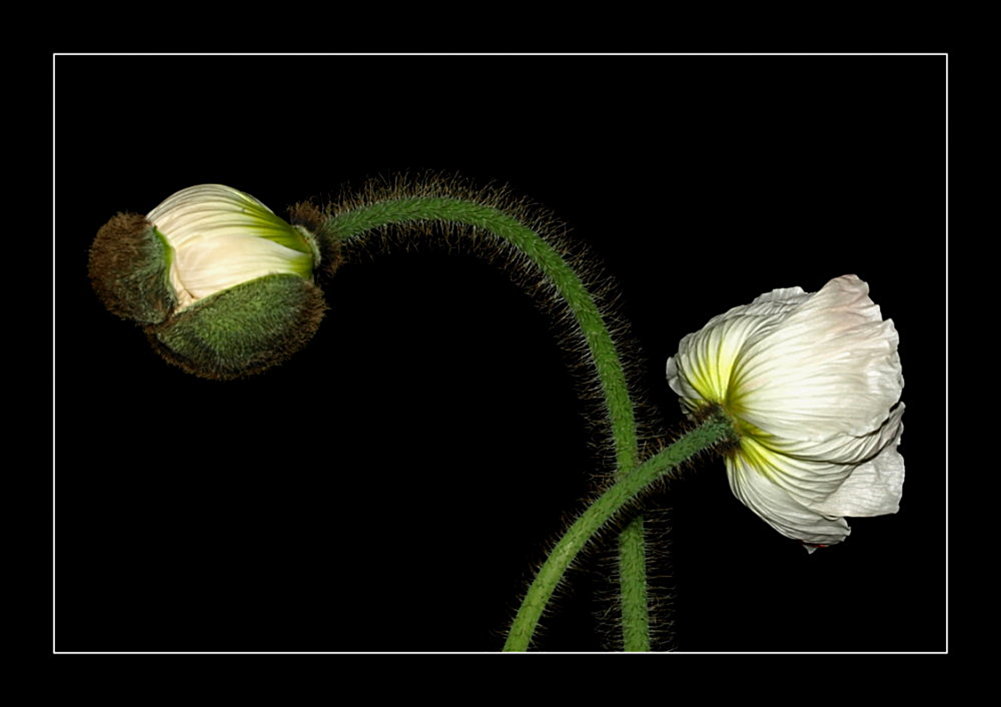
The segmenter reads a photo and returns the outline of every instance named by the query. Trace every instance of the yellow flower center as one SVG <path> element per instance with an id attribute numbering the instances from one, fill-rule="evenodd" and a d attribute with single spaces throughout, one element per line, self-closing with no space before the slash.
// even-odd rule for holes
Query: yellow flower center
<path id="1" fill-rule="evenodd" d="M 734 369 L 737 362 L 739 350 L 726 346 L 726 342 L 721 339 L 706 346 L 702 356 L 693 356 L 691 369 L 687 371 L 687 379 L 702 399 L 699 408 L 718 407 L 729 417 L 739 438 L 739 444 L 730 450 L 728 454 L 739 455 L 751 467 L 768 477 L 772 477 L 776 462 L 777 453 L 773 447 L 774 437 L 746 420 L 742 414 L 745 410 L 739 384 L 735 383 Z"/>

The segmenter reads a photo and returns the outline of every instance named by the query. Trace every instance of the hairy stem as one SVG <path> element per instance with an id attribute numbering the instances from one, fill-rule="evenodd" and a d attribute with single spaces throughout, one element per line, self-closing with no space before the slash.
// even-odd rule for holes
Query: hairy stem
<path id="1" fill-rule="evenodd" d="M 629 522 L 621 532 L 618 539 L 618 558 L 620 605 L 623 637 L 623 650 L 633 652 L 649 651 L 651 647 L 648 601 L 644 522 L 642 516 L 638 516 Z"/>
<path id="2" fill-rule="evenodd" d="M 324 231 L 344 240 L 374 229 L 393 224 L 440 221 L 463 224 L 483 229 L 506 241 L 529 257 L 558 292 L 575 318 L 586 342 L 603 394 L 615 452 L 617 478 L 623 478 L 638 465 L 636 421 L 623 367 L 611 336 L 593 299 L 576 273 L 550 244 L 531 229 L 500 209 L 461 199 L 446 197 L 405 197 L 381 201 L 338 214 L 325 224 Z M 623 531 L 619 540 L 619 576 L 623 642 L 626 650 L 650 650 L 649 623 L 643 520 L 638 516 Z"/>
<path id="3" fill-rule="evenodd" d="M 573 270 L 551 245 L 532 230 L 499 209 L 457 199 L 441 197 L 415 197 L 382 202 L 334 216 L 327 226 L 341 238 L 348 238 L 378 227 L 415 221 L 444 221 L 460 223 L 484 229 L 510 243 L 530 258 L 555 287 L 577 320 L 589 348 L 603 392 L 610 420 L 618 470 L 629 471 L 638 461 L 636 424 L 623 368 L 612 339 L 593 299 Z"/>
<path id="4" fill-rule="evenodd" d="M 696 454 L 711 447 L 732 435 L 732 426 L 728 420 L 720 416 L 712 416 L 674 443 L 649 459 L 629 474 L 622 477 L 579 516 L 554 547 L 531 585 L 515 619 L 504 647 L 504 651 L 523 651 L 528 649 L 532 635 L 546 605 L 572 561 L 591 539 L 649 486 L 662 478 L 673 469 Z"/>

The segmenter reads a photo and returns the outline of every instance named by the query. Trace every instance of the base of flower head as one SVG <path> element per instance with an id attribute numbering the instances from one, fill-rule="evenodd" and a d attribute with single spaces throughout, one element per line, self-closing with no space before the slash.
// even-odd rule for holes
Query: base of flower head
<path id="1" fill-rule="evenodd" d="M 177 313 L 164 323 L 146 328 L 148 337 L 156 350 L 169 362 L 192 374 L 208 379 L 229 380 L 254 375 L 286 360 L 304 346 L 314 335 L 326 310 L 325 300 L 319 288 L 296 275 L 281 274 L 267 276 L 233 287 L 201 300 Z"/>
<path id="2" fill-rule="evenodd" d="M 329 231 L 330 216 L 311 202 L 305 201 L 294 204 L 288 209 L 289 222 L 300 230 L 314 249 L 320 268 L 328 275 L 333 275 L 343 262 L 343 257 L 339 239 L 333 236 Z"/>
<path id="3" fill-rule="evenodd" d="M 172 249 L 157 233 L 152 224 L 142 215 L 133 213 L 119 213 L 105 224 L 98 232 L 90 250 L 88 267 L 93 288 L 105 307 L 116 316 L 143 324 L 158 324 L 167 319 L 176 304 L 176 299 L 167 274 L 170 266 Z"/>
<path id="4" fill-rule="evenodd" d="M 722 406 L 716 403 L 707 403 L 692 411 L 689 416 L 696 425 L 701 425 L 711 420 L 724 425 L 730 429 L 730 434 L 724 436 L 712 446 L 712 450 L 723 456 L 727 455 L 739 448 L 740 442 L 738 423 Z"/>

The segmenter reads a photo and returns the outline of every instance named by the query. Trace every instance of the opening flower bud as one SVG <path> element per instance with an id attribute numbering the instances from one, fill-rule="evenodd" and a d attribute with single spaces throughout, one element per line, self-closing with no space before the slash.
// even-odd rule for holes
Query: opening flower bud
<path id="1" fill-rule="evenodd" d="M 95 290 L 111 312 L 144 325 L 151 341 L 167 360 L 198 376 L 227 380 L 254 374 L 284 360 L 313 337 L 325 309 L 322 293 L 312 282 L 320 251 L 308 230 L 287 223 L 254 197 L 225 185 L 209 184 L 190 187 L 173 194 L 143 218 L 135 214 L 119 214 L 100 230 L 91 251 L 90 271 Z"/>

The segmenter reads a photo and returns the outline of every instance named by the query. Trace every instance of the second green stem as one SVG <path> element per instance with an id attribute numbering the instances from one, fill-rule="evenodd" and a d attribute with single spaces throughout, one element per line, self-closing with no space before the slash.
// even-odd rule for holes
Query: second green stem
<path id="1" fill-rule="evenodd" d="M 547 603 L 577 554 L 603 529 L 649 487 L 684 462 L 701 452 L 711 448 L 733 435 L 733 426 L 723 414 L 713 414 L 700 425 L 646 461 L 631 473 L 621 478 L 584 511 L 556 544 L 533 581 L 513 623 L 504 648 L 505 651 L 523 651 L 527 649 L 536 626 Z"/>

